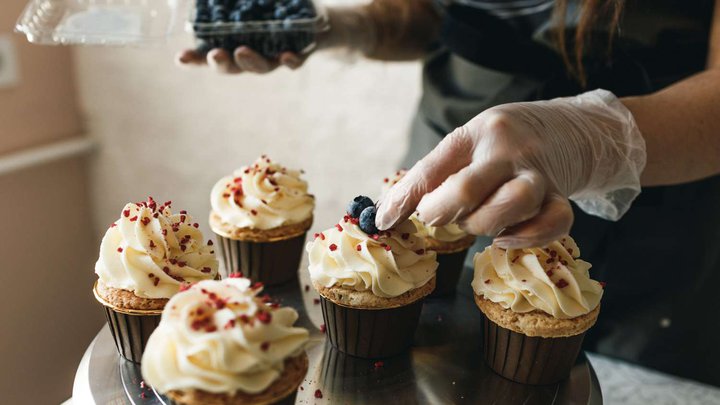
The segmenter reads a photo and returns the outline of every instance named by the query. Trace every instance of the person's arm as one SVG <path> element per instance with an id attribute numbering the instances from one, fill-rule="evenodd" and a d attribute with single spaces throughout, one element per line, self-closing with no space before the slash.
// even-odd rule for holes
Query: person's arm
<path id="1" fill-rule="evenodd" d="M 318 49 L 344 48 L 361 53 L 371 59 L 391 61 L 413 60 L 423 57 L 439 32 L 440 18 L 438 11 L 431 0 L 375 0 L 365 5 L 328 8 L 328 15 L 331 27 L 329 31 L 318 35 Z M 187 49 L 179 53 L 176 59 L 182 65 L 203 65 L 208 64 L 223 73 L 237 73 L 244 72 L 267 73 L 282 65 L 295 69 L 302 65 L 306 57 L 289 52 L 282 53 L 276 60 L 266 59 L 251 49 L 243 46 L 236 49 L 232 55 L 221 49 L 213 49 L 205 56 L 192 49 Z"/>
<path id="2" fill-rule="evenodd" d="M 632 113 L 647 144 L 647 164 L 641 179 L 644 186 L 676 184 L 700 179 L 720 173 L 720 0 L 717 0 L 715 6 L 708 61 L 706 70 L 651 95 L 625 98 L 621 100 Z"/>
<path id="3" fill-rule="evenodd" d="M 389 229 L 416 210 L 420 219 L 431 225 L 441 225 L 457 221 L 468 233 L 497 236 L 495 242 L 504 247 L 542 246 L 568 233 L 573 221 L 573 212 L 567 199 L 572 199 L 583 211 L 611 220 L 618 220 L 629 208 L 642 186 L 672 184 L 692 181 L 720 173 L 720 0 L 716 0 L 716 8 L 710 42 L 708 66 L 705 71 L 650 95 L 619 99 L 609 92 L 598 90 L 576 96 L 543 101 L 505 104 L 486 110 L 450 134 L 429 154 L 414 166 L 379 202 L 376 224 L 379 229 Z"/>

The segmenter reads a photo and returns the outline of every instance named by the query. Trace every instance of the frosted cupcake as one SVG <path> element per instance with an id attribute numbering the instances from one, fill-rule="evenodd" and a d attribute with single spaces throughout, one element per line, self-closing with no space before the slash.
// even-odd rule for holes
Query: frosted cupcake
<path id="1" fill-rule="evenodd" d="M 405 221 L 392 230 L 378 231 L 375 227 L 375 207 L 368 197 L 358 197 L 351 204 L 346 215 L 338 224 L 316 235 L 313 241 L 308 243 L 306 249 L 309 255 L 309 272 L 313 285 L 321 297 L 321 305 L 328 338 L 335 348 L 350 355 L 367 358 L 381 358 L 398 354 L 410 346 L 418 322 L 423 300 L 435 287 L 436 256 L 434 252 L 426 250 L 423 240 L 415 236 L 416 229 L 411 221 Z"/>
<path id="2" fill-rule="evenodd" d="M 220 247 L 220 255 L 229 274 L 240 274 L 268 285 L 280 284 L 296 278 L 307 231 L 313 222 L 314 197 L 308 193 L 308 184 L 300 178 L 301 172 L 283 167 L 263 155 L 252 165 L 238 169 L 233 175 L 220 179 L 211 191 L 211 203 L 210 226 L 217 235 Z"/>
<path id="3" fill-rule="evenodd" d="M 182 283 L 217 278 L 218 264 L 210 241 L 205 242 L 197 224 L 185 211 L 175 214 L 171 213 L 170 202 L 159 205 L 150 197 L 147 202 L 125 204 L 118 220 L 108 229 L 101 243 L 99 258 L 95 266 L 95 271 L 99 278 L 94 287 L 95 297 L 105 308 L 108 323 L 119 352 L 123 357 L 134 362 L 139 362 L 148 337 L 159 321 L 161 312 L 170 297 L 179 291 Z"/>
<path id="4" fill-rule="evenodd" d="M 247 278 L 232 278 L 219 281 L 202 281 L 191 286 L 171 299 L 163 312 L 160 324 L 150 337 L 142 362 L 142 374 L 146 383 L 178 404 L 188 405 L 201 404 L 249 404 L 294 403 L 295 392 L 305 377 L 308 367 L 308 359 L 304 349 L 308 339 L 308 330 L 292 326 L 298 320 L 298 313 L 292 308 L 279 306 L 266 297 L 257 297 L 263 287 L 254 285 Z"/>
<path id="5" fill-rule="evenodd" d="M 580 251 L 573 239 L 568 236 L 543 248 L 505 250 L 494 245 L 475 255 L 475 272 L 472 284 L 476 303 L 485 316 L 484 335 L 484 355 L 489 366 L 499 374 L 514 381 L 530 384 L 549 384 L 557 382 L 567 377 L 579 353 L 585 332 L 593 326 L 598 316 L 603 289 L 602 284 L 589 278 L 590 264 L 579 259 Z"/>
<path id="6" fill-rule="evenodd" d="M 436 287 L 431 296 L 437 297 L 450 295 L 455 293 L 457 284 L 462 272 L 468 251 L 475 241 L 476 237 L 463 231 L 458 225 L 453 223 L 442 226 L 429 226 L 422 222 L 414 213 L 410 218 L 417 229 L 417 235 L 425 240 L 427 249 L 435 251 L 437 255 L 438 267 L 437 272 Z M 384 179 L 383 193 L 386 192 L 406 174 L 406 170 L 402 169 L 395 172 L 393 176 Z"/>

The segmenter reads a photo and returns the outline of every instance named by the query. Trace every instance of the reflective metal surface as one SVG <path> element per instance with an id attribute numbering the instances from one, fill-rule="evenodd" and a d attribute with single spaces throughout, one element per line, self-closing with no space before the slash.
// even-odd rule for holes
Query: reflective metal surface
<path id="1" fill-rule="evenodd" d="M 321 307 L 313 301 L 318 296 L 308 284 L 303 271 L 301 282 L 265 290 L 286 305 L 296 308 L 300 314 L 299 325 L 311 330 L 311 340 L 308 350 L 310 368 L 297 397 L 297 404 L 371 404 L 393 402 L 403 404 L 600 404 L 602 399 L 596 376 L 585 356 L 581 355 L 568 380 L 553 386 L 531 386 L 514 383 L 495 374 L 483 363 L 480 345 L 480 313 L 473 301 L 469 284 L 471 273 L 467 268 L 460 282 L 459 292 L 455 297 L 426 300 L 413 349 L 405 355 L 384 359 L 380 365 L 376 361 L 350 357 L 335 350 L 327 344 L 319 328 L 322 323 Z M 88 382 L 92 400 L 97 404 L 167 404 L 165 399 L 143 384 L 139 366 L 122 359 L 118 356 L 108 329 L 104 328 L 88 350 L 87 365 L 76 378 Z M 314 397 L 317 389 L 323 394 L 321 399 Z"/>

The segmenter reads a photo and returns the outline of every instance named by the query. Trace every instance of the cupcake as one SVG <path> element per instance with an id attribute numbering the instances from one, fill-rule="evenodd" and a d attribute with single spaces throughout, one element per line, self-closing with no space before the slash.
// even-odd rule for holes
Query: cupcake
<path id="1" fill-rule="evenodd" d="M 580 252 L 573 239 L 568 236 L 550 244 L 546 248 L 504 249 L 493 244 L 474 257 L 475 271 L 472 285 L 475 295 L 475 302 L 484 315 L 484 357 L 489 366 L 500 375 L 516 382 L 539 385 L 555 383 L 567 377 L 579 353 L 585 332 L 593 326 L 598 316 L 603 289 L 602 284 L 589 278 L 590 264 L 579 259 Z"/>
<path id="2" fill-rule="evenodd" d="M 228 274 L 240 274 L 268 285 L 278 285 L 296 278 L 307 231 L 313 223 L 314 196 L 308 194 L 306 182 L 300 178 L 301 172 L 284 168 L 263 155 L 252 165 L 238 169 L 233 175 L 220 179 L 213 188 L 211 194 L 211 204 L 210 225 L 219 242 L 220 254 Z"/>
<path id="3" fill-rule="evenodd" d="M 178 404 L 254 404 L 293 403 L 297 388 L 302 383 L 308 368 L 308 358 L 304 350 L 309 335 L 306 329 L 292 326 L 298 320 L 298 313 L 290 307 L 280 307 L 267 296 L 258 296 L 262 289 L 261 284 L 251 285 L 250 279 L 234 277 L 220 281 L 202 281 L 189 286 L 186 290 L 175 295 L 166 305 L 160 324 L 150 337 L 142 362 L 142 374 L 146 383 Z"/>
<path id="4" fill-rule="evenodd" d="M 113 223 L 104 236 L 100 248 L 100 254 L 95 266 L 95 271 L 99 278 L 94 287 L 95 298 L 104 306 L 109 326 L 120 355 L 133 362 L 140 362 L 142 353 L 149 336 L 160 320 L 160 314 L 170 297 L 179 291 L 182 283 L 217 278 L 218 264 L 210 241 L 205 242 L 196 222 L 183 210 L 178 215 L 171 212 L 169 201 L 159 206 L 150 196 L 147 202 L 131 203 L 125 205 L 118 220 Z"/>
<path id="5" fill-rule="evenodd" d="M 332 345 L 340 351 L 357 357 L 372 358 L 382 358 L 400 353 L 411 345 L 424 298 L 432 292 L 435 286 L 436 256 L 434 252 L 426 250 L 423 240 L 415 236 L 416 229 L 411 221 L 405 221 L 392 230 L 378 231 L 375 225 L 375 206 L 368 197 L 356 197 L 348 208 L 348 213 L 337 225 L 315 235 L 314 241 L 308 243 L 306 249 L 309 255 L 309 271 L 313 286 L 320 295 L 321 307 L 328 337 Z"/>
<path id="6" fill-rule="evenodd" d="M 435 251 L 437 255 L 438 267 L 437 272 L 436 287 L 431 296 L 436 297 L 451 295 L 456 292 L 456 286 L 461 275 L 469 248 L 474 244 L 476 237 L 465 232 L 457 225 L 453 223 L 441 226 L 429 226 L 422 222 L 416 214 L 411 214 L 410 219 L 417 228 L 417 235 L 425 240 L 427 249 Z M 383 193 L 386 192 L 406 174 L 406 170 L 400 169 L 393 176 L 384 179 Z"/>

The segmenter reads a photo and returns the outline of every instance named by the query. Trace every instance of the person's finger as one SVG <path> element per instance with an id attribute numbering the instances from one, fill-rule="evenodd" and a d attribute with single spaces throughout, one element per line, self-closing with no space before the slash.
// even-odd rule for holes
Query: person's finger
<path id="1" fill-rule="evenodd" d="M 417 208 L 421 220 L 432 226 L 439 226 L 454 222 L 470 214 L 503 185 L 515 176 L 513 166 L 508 162 L 473 162 L 458 172 L 450 176 L 436 189 L 423 197 Z"/>
<path id="2" fill-rule="evenodd" d="M 242 46 L 235 50 L 234 55 L 235 62 L 246 71 L 257 73 L 266 73 L 271 71 L 278 66 L 278 61 L 270 61 L 248 47 Z"/>
<path id="3" fill-rule="evenodd" d="M 302 66 L 305 59 L 294 53 L 290 52 L 283 52 L 279 58 L 279 63 L 293 70 L 297 69 Z"/>
<path id="4" fill-rule="evenodd" d="M 183 65 L 203 65 L 208 64 L 204 54 L 199 54 L 196 50 L 190 49 L 186 49 L 177 53 L 175 59 L 176 63 Z"/>
<path id="5" fill-rule="evenodd" d="M 574 219 L 573 212 L 568 200 L 564 197 L 558 194 L 552 193 L 545 202 L 538 215 L 523 223 L 506 228 L 493 242 L 502 248 L 516 248 L 543 247 L 569 233 L 571 227 Z"/>
<path id="6" fill-rule="evenodd" d="M 477 209 L 458 223 L 469 234 L 494 236 L 504 228 L 521 223 L 532 218 L 538 214 L 545 198 L 546 190 L 544 179 L 538 173 L 526 171 L 504 184 Z"/>
<path id="7" fill-rule="evenodd" d="M 376 226 L 382 230 L 389 229 L 406 218 L 413 212 L 424 195 L 438 187 L 448 177 L 470 164 L 474 143 L 473 137 L 468 133 L 466 127 L 460 127 L 447 136 L 427 155 L 421 160 L 396 184 L 392 187 L 378 203 L 378 209 L 376 219 Z"/>
<path id="8" fill-rule="evenodd" d="M 242 71 L 234 62 L 230 57 L 227 51 L 223 49 L 214 49 L 207 53 L 207 63 L 214 69 L 218 72 L 223 73 L 238 73 Z"/>

